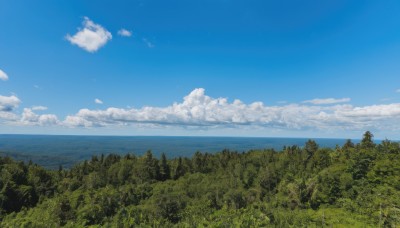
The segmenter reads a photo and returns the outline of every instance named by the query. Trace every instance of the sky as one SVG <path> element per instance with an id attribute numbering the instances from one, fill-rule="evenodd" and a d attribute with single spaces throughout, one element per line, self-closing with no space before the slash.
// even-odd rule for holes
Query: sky
<path id="1" fill-rule="evenodd" d="M 312 1 L 289 0 L 276 1 L 260 0 L 235 1 L 231 0 L 112 0 L 71 0 L 65 1 L 43 0 L 0 0 L 0 134 L 156 135 L 288 137 L 360 138 L 366 130 L 372 131 L 376 138 L 400 139 L 400 2 L 395 0 L 379 1 Z"/>

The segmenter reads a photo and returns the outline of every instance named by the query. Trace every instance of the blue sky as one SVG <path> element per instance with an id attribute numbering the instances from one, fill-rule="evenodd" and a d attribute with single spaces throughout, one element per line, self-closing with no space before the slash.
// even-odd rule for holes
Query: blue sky
<path id="1" fill-rule="evenodd" d="M 1 0 L 0 8 L 0 133 L 140 135 L 204 135 L 306 137 L 346 137 L 359 138 L 363 131 L 370 130 L 379 138 L 399 139 L 400 115 L 400 1 L 386 1 L 231 1 L 227 0 L 179 1 L 151 0 L 125 1 L 96 1 L 92 0 L 44 1 Z"/>

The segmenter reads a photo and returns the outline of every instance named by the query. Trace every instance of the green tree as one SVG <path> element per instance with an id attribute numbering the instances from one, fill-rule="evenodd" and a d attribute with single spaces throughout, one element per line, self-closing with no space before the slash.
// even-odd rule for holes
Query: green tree
<path id="1" fill-rule="evenodd" d="M 170 165 L 169 167 L 168 162 L 165 153 L 162 153 L 161 159 L 160 170 L 160 176 L 159 180 L 164 181 L 171 178 L 170 169 Z"/>
<path id="2" fill-rule="evenodd" d="M 342 148 L 342 149 L 346 150 L 352 148 L 354 148 L 354 143 L 350 140 L 352 139 L 347 139 L 345 143 Z"/>
<path id="3" fill-rule="evenodd" d="M 315 141 L 310 139 L 310 140 L 307 141 L 305 145 L 304 150 L 306 153 L 305 162 L 308 162 L 314 154 L 318 149 L 319 146 L 318 145 Z"/>
<path id="4" fill-rule="evenodd" d="M 176 180 L 183 176 L 185 173 L 184 167 L 183 166 L 182 159 L 183 158 L 179 157 L 177 166 L 176 167 L 174 176 L 174 180 Z"/>
<path id="5" fill-rule="evenodd" d="M 374 142 L 373 141 L 373 137 L 374 137 L 372 133 L 370 131 L 366 131 L 363 136 L 361 143 L 361 147 L 367 149 L 374 148 L 375 146 Z"/>
<path id="6" fill-rule="evenodd" d="M 160 168 L 158 162 L 158 160 L 154 158 L 152 153 L 149 149 L 144 156 L 144 168 L 146 173 L 149 180 L 155 180 L 160 179 Z"/>

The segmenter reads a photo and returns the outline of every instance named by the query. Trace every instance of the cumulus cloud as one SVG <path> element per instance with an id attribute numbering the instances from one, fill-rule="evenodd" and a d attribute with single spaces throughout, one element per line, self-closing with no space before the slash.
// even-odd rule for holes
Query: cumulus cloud
<path id="1" fill-rule="evenodd" d="M 0 94 L 0 112 L 10 112 L 14 110 L 14 109 L 18 107 L 21 102 L 19 98 L 14 95 L 10 96 L 1 96 Z"/>
<path id="2" fill-rule="evenodd" d="M 24 108 L 19 124 L 26 125 L 32 125 L 47 126 L 51 126 L 58 125 L 59 123 L 59 121 L 56 115 L 51 114 L 47 114 L 39 115 L 32 111 L 34 111 L 35 110 L 28 108 Z"/>
<path id="3" fill-rule="evenodd" d="M 142 39 L 145 44 L 150 48 L 154 48 L 155 46 L 155 45 L 145 38 Z"/>
<path id="4" fill-rule="evenodd" d="M 7 81 L 8 80 L 8 76 L 5 72 L 0 69 L 0 80 Z"/>
<path id="5" fill-rule="evenodd" d="M 343 98 L 339 99 L 331 98 L 321 99 L 317 98 L 317 99 L 308 100 L 301 102 L 304 103 L 308 103 L 316 105 L 323 105 L 330 104 L 345 103 L 350 102 L 351 99 L 349 98 Z"/>
<path id="6" fill-rule="evenodd" d="M 10 96 L 1 96 L 0 94 L 0 121 L 7 121 L 12 122 L 17 120 L 18 119 L 18 115 L 13 112 L 19 105 L 21 102 L 19 98 L 14 95 Z"/>
<path id="7" fill-rule="evenodd" d="M 131 37 L 132 35 L 132 31 L 130 31 L 126 29 L 123 28 L 118 31 L 118 35 L 125 37 Z"/>
<path id="8" fill-rule="evenodd" d="M 121 108 L 111 107 L 101 110 L 81 109 L 76 114 L 66 116 L 61 122 L 55 114 L 38 114 L 34 111 L 42 111 L 47 109 L 43 106 L 35 106 L 31 108 L 24 108 L 22 113 L 18 115 L 13 112 L 20 102 L 16 96 L 5 97 L 0 95 L 0 119 L 9 121 L 17 125 L 83 127 L 89 128 L 98 127 L 132 126 L 137 127 L 174 127 L 190 129 L 240 128 L 247 129 L 308 130 L 312 129 L 325 130 L 383 130 L 400 131 L 400 103 L 373 105 L 359 107 L 348 104 L 320 104 L 310 105 L 302 103 L 298 104 L 291 104 L 267 105 L 261 102 L 245 103 L 237 99 L 230 101 L 224 97 L 214 98 L 206 95 L 204 88 L 198 88 L 189 93 L 183 100 L 164 107 Z"/>
<path id="9" fill-rule="evenodd" d="M 19 117 L 15 113 L 9 112 L 0 111 L 0 121 L 4 121 L 5 119 L 5 121 L 14 122 L 17 120 L 18 120 Z"/>
<path id="10" fill-rule="evenodd" d="M 93 101 L 97 104 L 103 104 L 103 101 L 97 98 Z"/>
<path id="11" fill-rule="evenodd" d="M 246 104 L 239 100 L 235 100 L 231 103 L 225 98 L 213 98 L 206 95 L 204 89 L 200 88 L 192 91 L 189 95 L 185 96 L 181 103 L 175 103 L 166 107 L 143 107 L 138 109 L 132 108 L 127 109 L 110 107 L 104 110 L 99 110 L 81 109 L 74 115 L 67 116 L 63 123 L 64 125 L 74 127 L 94 127 L 115 125 L 148 124 L 162 126 L 201 127 L 224 127 L 247 126 L 281 129 L 346 129 L 361 130 L 365 128 L 400 128 L 400 104 L 380 105 L 376 105 L 360 107 L 356 107 L 347 104 L 337 105 L 314 105 L 290 104 L 278 106 L 268 106 L 260 102 L 255 102 Z"/>
<path id="12" fill-rule="evenodd" d="M 99 24 L 96 24 L 87 17 L 84 17 L 84 21 L 82 22 L 83 28 L 79 28 L 77 33 L 72 36 L 69 34 L 66 35 L 66 39 L 72 44 L 76 45 L 81 48 L 89 52 L 95 52 L 103 46 L 112 39 L 112 34 Z"/>
<path id="13" fill-rule="evenodd" d="M 29 125 L 52 126 L 60 126 L 61 124 L 56 115 L 50 114 L 46 114 L 40 115 L 35 113 L 34 111 L 43 111 L 48 109 L 44 106 L 34 106 L 31 108 L 24 108 L 22 114 L 17 114 L 16 109 L 21 102 L 19 98 L 14 95 L 10 96 L 0 96 L 0 121 L 5 122 L 8 124 L 20 126 L 23 125 Z"/>

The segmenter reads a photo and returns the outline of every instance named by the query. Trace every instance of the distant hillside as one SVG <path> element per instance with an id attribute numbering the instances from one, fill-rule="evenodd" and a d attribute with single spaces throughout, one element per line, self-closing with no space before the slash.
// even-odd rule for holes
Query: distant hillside
<path id="1" fill-rule="evenodd" d="M 16 159 L 26 161 L 32 160 L 33 162 L 50 169 L 57 169 L 60 164 L 66 168 L 70 168 L 75 164 L 89 159 L 94 155 L 101 156 L 101 154 L 107 155 L 112 153 L 122 155 L 129 153 L 139 156 L 143 155 L 146 151 L 151 150 L 154 156 L 159 158 L 163 152 L 170 158 L 187 157 L 191 157 L 198 151 L 213 153 L 227 149 L 234 151 L 242 152 L 254 149 L 273 149 L 279 151 L 286 145 L 295 145 L 302 147 L 308 139 L 300 138 L 256 138 L 234 137 L 188 137 L 136 136 L 131 137 L 127 136 L 73 136 L 51 135 L 0 135 L 0 153 Z M 336 145 L 342 145 L 346 139 L 314 139 L 322 147 L 335 148 Z M 360 140 L 354 140 L 355 144 Z"/>

